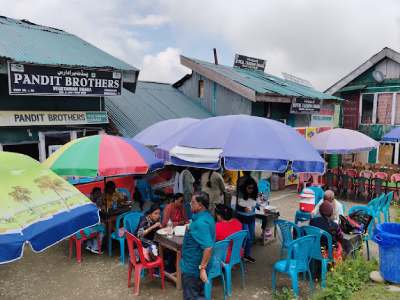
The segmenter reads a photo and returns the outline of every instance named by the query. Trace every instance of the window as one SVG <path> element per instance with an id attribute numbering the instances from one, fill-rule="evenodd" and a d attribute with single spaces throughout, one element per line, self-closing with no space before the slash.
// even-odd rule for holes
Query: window
<path id="1" fill-rule="evenodd" d="M 379 124 L 389 125 L 391 124 L 392 112 L 392 95 L 394 95 L 390 93 L 386 93 L 384 94 L 379 94 L 377 100 L 377 102 L 376 123 Z"/>
<path id="2" fill-rule="evenodd" d="M 363 94 L 362 97 L 362 103 L 361 122 L 363 124 L 372 124 L 373 122 L 373 114 L 374 98 L 374 94 Z"/>
<path id="3" fill-rule="evenodd" d="M 198 97 L 200 98 L 204 98 L 204 80 L 199 80 L 198 83 Z"/>
<path id="4" fill-rule="evenodd" d="M 400 125 L 400 93 L 396 95 L 396 100 L 395 104 L 396 102 L 395 109 L 395 125 Z"/>

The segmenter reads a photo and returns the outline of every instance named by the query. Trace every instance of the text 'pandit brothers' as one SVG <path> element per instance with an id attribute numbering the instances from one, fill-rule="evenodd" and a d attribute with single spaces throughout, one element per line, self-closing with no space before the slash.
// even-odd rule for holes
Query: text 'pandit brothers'
<path id="1" fill-rule="evenodd" d="M 53 75 L 42 75 L 26 74 L 14 73 L 13 83 L 16 84 L 30 85 L 55 86 L 80 87 L 85 87 L 110 88 L 114 88 L 116 89 L 120 87 L 120 79 L 107 79 L 89 78 L 65 77 Z"/>

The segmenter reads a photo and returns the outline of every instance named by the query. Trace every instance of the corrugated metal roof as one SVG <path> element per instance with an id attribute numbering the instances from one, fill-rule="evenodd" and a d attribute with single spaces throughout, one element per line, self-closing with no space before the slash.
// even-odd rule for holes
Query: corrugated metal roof
<path id="1" fill-rule="evenodd" d="M 117 69 L 133 71 L 139 70 L 107 53 L 74 35 L 58 29 L 34 24 L 25 20 L 18 20 L 0 16 L 0 57 L 22 62 L 29 62 L 43 64 L 64 65 L 94 67 L 109 67 Z"/>
<path id="2" fill-rule="evenodd" d="M 105 106 L 110 118 L 121 134 L 128 137 L 132 137 L 144 129 L 157 122 L 168 119 L 186 117 L 201 119 L 213 116 L 200 105 L 197 101 L 186 96 L 178 90 L 169 84 L 139 81 L 137 84 L 136 92 L 132 93 L 124 88 L 121 96 L 105 97 Z"/>
<path id="3" fill-rule="evenodd" d="M 216 65 L 212 63 L 196 59 L 186 57 L 194 62 L 219 74 L 253 90 L 260 94 L 277 94 L 282 96 L 295 97 L 302 97 L 319 99 L 323 100 L 324 99 L 343 100 L 343 99 L 327 94 L 318 91 L 312 88 L 287 80 L 260 71 L 256 71 L 237 68 L 221 65 Z"/>

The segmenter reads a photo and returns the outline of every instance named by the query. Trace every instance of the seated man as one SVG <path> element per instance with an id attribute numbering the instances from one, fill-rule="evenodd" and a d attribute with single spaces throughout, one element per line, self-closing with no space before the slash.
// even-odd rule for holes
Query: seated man
<path id="1" fill-rule="evenodd" d="M 237 232 L 242 230 L 242 225 L 240 221 L 233 217 L 233 210 L 229 207 L 225 205 L 221 204 L 217 204 L 215 210 L 215 216 L 217 221 L 216 226 L 216 241 L 220 241 L 225 239 L 229 236 Z M 232 245 L 230 245 L 226 259 L 226 261 L 228 264 L 231 256 Z"/>
<path id="2" fill-rule="evenodd" d="M 332 220 L 333 208 L 329 201 L 325 201 L 319 206 L 319 210 L 320 216 L 310 219 L 310 225 L 321 229 L 331 234 L 332 238 L 333 250 L 333 257 L 335 261 L 341 260 L 342 254 L 342 249 L 341 242 L 343 238 L 343 234 L 341 230 L 339 225 Z M 327 240 L 323 237 L 321 240 L 321 247 L 323 247 L 325 252 L 327 249 Z"/>
<path id="3" fill-rule="evenodd" d="M 339 224 L 339 215 L 344 215 L 343 206 L 339 201 L 336 200 L 334 196 L 334 192 L 331 190 L 326 190 L 324 194 L 323 201 L 320 201 L 315 207 L 311 214 L 313 217 L 319 215 L 319 209 L 323 202 L 327 202 L 326 201 L 330 203 L 333 209 L 332 219 L 335 223 Z"/>
<path id="4" fill-rule="evenodd" d="M 112 181 L 107 181 L 105 187 L 105 191 L 104 200 L 102 204 L 102 208 L 105 212 L 112 208 L 114 203 L 118 206 L 123 202 L 127 201 L 127 197 L 121 193 L 116 190 L 116 186 L 114 182 Z"/>
<path id="5" fill-rule="evenodd" d="M 162 227 L 166 227 L 170 219 L 173 224 L 173 226 L 182 225 L 188 223 L 188 219 L 183 205 L 184 201 L 184 195 L 181 193 L 176 193 L 173 197 L 173 202 L 169 203 L 164 209 L 162 223 Z"/>

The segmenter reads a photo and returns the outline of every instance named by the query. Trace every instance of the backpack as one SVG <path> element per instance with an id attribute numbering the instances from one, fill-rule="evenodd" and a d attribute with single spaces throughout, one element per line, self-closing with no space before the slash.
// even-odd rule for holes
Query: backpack
<path id="1" fill-rule="evenodd" d="M 347 234 L 354 233 L 358 232 L 357 233 L 361 232 L 362 228 L 360 227 L 363 227 L 349 216 L 345 216 L 341 215 L 339 217 L 340 220 L 339 225 L 342 231 Z"/>

